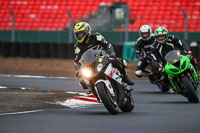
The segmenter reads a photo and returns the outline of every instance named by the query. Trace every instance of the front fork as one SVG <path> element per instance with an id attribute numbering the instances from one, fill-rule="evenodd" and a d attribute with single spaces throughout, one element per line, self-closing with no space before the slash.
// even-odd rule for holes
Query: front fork
<path id="1" fill-rule="evenodd" d="M 173 77 L 169 76 L 168 78 L 172 87 L 176 92 L 180 92 L 181 90 L 177 81 L 175 78 L 176 77 Z"/>

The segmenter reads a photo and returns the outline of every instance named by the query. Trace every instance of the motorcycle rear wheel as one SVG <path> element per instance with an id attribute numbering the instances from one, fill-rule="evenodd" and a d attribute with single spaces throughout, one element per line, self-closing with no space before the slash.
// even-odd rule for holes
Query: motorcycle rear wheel
<path id="1" fill-rule="evenodd" d="M 98 93 L 102 101 L 102 102 L 108 111 L 112 114 L 117 114 L 119 112 L 119 108 L 116 100 L 114 97 L 113 98 L 107 89 L 104 83 L 102 82 L 98 83 L 96 85 Z"/>
<path id="2" fill-rule="evenodd" d="M 126 100 L 124 105 L 119 108 L 124 112 L 131 112 L 134 108 L 134 102 L 131 92 L 130 92 L 126 94 L 125 95 L 125 100 Z"/>

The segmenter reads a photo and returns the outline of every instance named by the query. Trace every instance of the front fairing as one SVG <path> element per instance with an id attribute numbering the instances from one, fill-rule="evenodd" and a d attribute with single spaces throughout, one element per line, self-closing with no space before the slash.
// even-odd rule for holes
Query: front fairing
<path id="1" fill-rule="evenodd" d="M 81 67 L 80 70 L 87 69 L 89 69 L 92 73 L 91 77 L 89 77 L 90 79 L 97 76 L 101 72 L 106 68 L 104 67 L 108 64 L 108 60 L 106 56 L 104 55 L 103 50 L 89 50 L 87 51 L 82 55 L 80 63 L 81 63 Z"/>
<path id="2" fill-rule="evenodd" d="M 180 56 L 180 51 L 176 50 L 174 50 L 170 52 L 165 56 L 165 61 L 167 62 L 165 66 L 165 72 L 170 76 L 174 77 L 174 76 L 182 73 L 187 69 L 190 67 L 190 60 L 187 56 L 181 55 Z"/>

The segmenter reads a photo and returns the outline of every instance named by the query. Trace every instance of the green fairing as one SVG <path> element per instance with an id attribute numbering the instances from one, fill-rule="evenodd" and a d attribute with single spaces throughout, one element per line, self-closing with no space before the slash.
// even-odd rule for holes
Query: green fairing
<path id="1" fill-rule="evenodd" d="M 185 70 L 190 68 L 190 59 L 186 56 L 181 55 L 180 61 L 180 65 L 178 65 L 180 68 L 176 67 L 168 62 L 167 63 L 165 66 L 165 71 L 168 75 L 169 76 L 173 78 L 174 76 L 175 78 L 175 75 L 179 74 L 185 71 Z M 179 86 L 177 81 L 171 81 L 170 79 L 170 82 L 173 87 L 173 88 L 176 92 L 180 92 L 181 90 Z M 186 60 L 186 64 L 184 68 L 181 68 L 183 64 Z M 178 72 L 174 72 L 169 69 L 176 69 L 177 71 Z"/>
<path id="2" fill-rule="evenodd" d="M 179 74 L 185 71 L 185 70 L 190 68 L 190 59 L 186 56 L 181 55 L 180 63 L 179 67 L 180 65 L 180 68 L 176 67 L 173 65 L 167 62 L 167 64 L 165 66 L 165 72 L 169 75 L 167 76 L 175 77 L 175 75 Z M 186 61 L 186 66 L 182 69 L 181 67 L 184 61 Z M 179 72 L 174 72 L 169 69 L 177 69 L 178 71 Z"/>
<path id="3" fill-rule="evenodd" d="M 180 62 L 180 68 L 176 67 L 168 62 L 167 63 L 165 66 L 165 71 L 168 75 L 169 76 L 173 78 L 174 77 L 178 74 L 180 74 L 186 70 L 187 69 L 191 69 L 192 71 L 191 70 L 191 75 L 193 78 L 196 84 L 198 84 L 198 77 L 196 72 L 193 66 L 191 66 L 190 59 L 186 56 L 181 55 Z M 181 90 L 177 82 L 175 81 L 170 83 L 175 87 L 173 87 L 177 92 L 181 91 Z M 186 64 L 184 68 L 181 68 L 182 64 L 183 66 L 184 61 L 186 61 Z M 169 69 L 176 69 L 177 71 L 178 72 L 174 72 Z"/>

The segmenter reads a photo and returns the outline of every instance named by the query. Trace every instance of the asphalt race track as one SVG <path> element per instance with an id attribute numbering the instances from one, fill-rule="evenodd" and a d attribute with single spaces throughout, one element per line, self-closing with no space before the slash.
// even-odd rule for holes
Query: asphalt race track
<path id="1" fill-rule="evenodd" d="M 75 108 L 71 109 L 69 108 L 59 109 L 55 110 L 49 109 L 42 111 L 31 113 L 24 114 L 4 115 L 0 115 L 0 133 L 80 133 L 148 133 L 200 133 L 200 104 L 196 104 L 188 103 L 186 98 L 180 95 L 167 93 L 161 93 L 155 85 L 151 85 L 148 81 L 135 81 L 135 84 L 133 94 L 135 102 L 135 110 L 130 113 L 120 113 L 117 115 L 110 115 L 104 107 L 103 105 L 95 105 L 88 108 Z M 78 85 L 78 81 L 73 79 L 35 78 L 18 78 L 0 77 L 0 86 L 13 87 L 37 87 L 43 90 L 53 89 L 74 91 L 84 92 Z"/>

